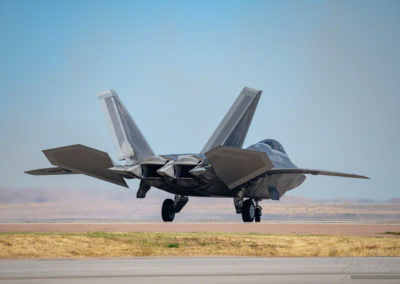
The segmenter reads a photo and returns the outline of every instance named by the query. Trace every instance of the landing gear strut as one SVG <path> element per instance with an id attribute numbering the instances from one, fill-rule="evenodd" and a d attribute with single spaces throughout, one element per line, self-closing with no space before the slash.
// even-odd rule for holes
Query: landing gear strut
<path id="1" fill-rule="evenodd" d="M 174 221 L 175 213 L 179 213 L 186 204 L 188 201 L 188 197 L 177 195 L 176 194 L 174 200 L 170 199 L 166 199 L 163 203 L 161 212 L 162 218 L 164 222 L 170 222 Z"/>
<path id="2" fill-rule="evenodd" d="M 246 193 L 246 188 L 242 187 L 238 192 L 234 198 L 233 199 L 234 204 L 236 211 L 237 215 L 238 214 L 242 213 L 242 209 L 244 204 L 243 201 L 244 194 Z"/>

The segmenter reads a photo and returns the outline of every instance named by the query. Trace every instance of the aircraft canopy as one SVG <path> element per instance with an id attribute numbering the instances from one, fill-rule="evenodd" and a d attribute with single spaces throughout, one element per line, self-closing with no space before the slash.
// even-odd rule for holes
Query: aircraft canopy
<path id="1" fill-rule="evenodd" d="M 273 139 L 266 139 L 259 142 L 260 143 L 266 144 L 268 145 L 273 149 L 281 152 L 286 154 L 286 153 L 282 145 L 277 141 Z"/>

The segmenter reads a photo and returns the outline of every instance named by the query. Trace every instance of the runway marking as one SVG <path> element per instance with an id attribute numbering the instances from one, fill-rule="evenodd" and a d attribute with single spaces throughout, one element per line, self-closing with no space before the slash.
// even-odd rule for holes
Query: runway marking
<path id="1" fill-rule="evenodd" d="M 382 274 L 353 274 L 355 275 L 351 275 L 351 279 L 360 279 L 369 280 L 367 279 L 375 280 L 382 279 L 380 280 L 393 279 L 400 279 L 400 274 Z"/>
<path id="2" fill-rule="evenodd" d="M 26 277 L 0 277 L 0 281 L 13 280 L 46 280 L 69 279 L 84 279 L 107 278 L 107 279 L 114 278 L 151 278 L 174 277 L 230 277 L 267 276 L 305 276 L 330 275 L 349 276 L 353 279 L 400 279 L 400 274 L 388 273 L 368 273 L 358 274 L 342 272 L 330 272 L 326 273 L 322 272 L 309 273 L 305 272 L 304 273 L 299 272 L 295 273 L 236 273 L 228 274 L 230 273 L 207 274 L 157 274 L 153 275 L 149 274 L 121 275 L 87 275 L 65 276 L 48 276 Z"/>

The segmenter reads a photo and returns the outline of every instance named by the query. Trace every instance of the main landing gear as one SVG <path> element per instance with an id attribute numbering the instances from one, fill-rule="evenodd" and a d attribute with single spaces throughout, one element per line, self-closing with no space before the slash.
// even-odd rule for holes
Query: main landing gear
<path id="1" fill-rule="evenodd" d="M 253 201 L 250 199 L 248 199 L 243 202 L 242 213 L 242 218 L 244 222 L 251 222 L 254 220 L 255 216 L 255 207 Z"/>
<path id="2" fill-rule="evenodd" d="M 243 202 L 243 206 L 241 210 L 242 216 L 243 221 L 246 222 L 253 222 L 251 221 L 259 222 L 261 221 L 262 209 L 262 207 L 258 205 L 258 200 L 256 200 L 254 205 L 253 200 L 249 199 L 248 199 Z"/>
<path id="3" fill-rule="evenodd" d="M 261 222 L 262 208 L 259 204 L 257 198 L 254 203 L 252 199 L 248 199 L 244 201 L 243 200 L 243 196 L 240 191 L 239 193 L 234 199 L 234 204 L 236 209 L 236 213 L 238 214 L 242 213 L 242 218 L 244 222 Z"/>
<path id="4" fill-rule="evenodd" d="M 170 199 L 166 199 L 163 203 L 161 212 L 162 218 L 164 222 L 172 222 L 174 219 L 176 213 L 179 213 L 186 204 L 188 201 L 188 197 L 177 195 L 176 194 L 174 200 Z"/>

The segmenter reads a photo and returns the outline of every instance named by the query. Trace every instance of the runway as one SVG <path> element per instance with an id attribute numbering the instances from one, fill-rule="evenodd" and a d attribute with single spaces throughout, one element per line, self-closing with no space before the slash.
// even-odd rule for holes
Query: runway
<path id="1" fill-rule="evenodd" d="M 381 236 L 385 232 L 400 232 L 400 225 L 352 224 L 280 224 L 258 223 L 208 223 L 200 222 L 198 223 L 41 223 L 7 224 L 0 224 L 0 232 L 44 232 L 48 233 L 55 232 L 61 233 L 70 232 L 91 232 L 95 231 L 114 232 L 227 232 L 277 234 L 326 235 L 372 236 Z"/>
<path id="2" fill-rule="evenodd" d="M 180 257 L 176 258 L 136 258 L 114 259 L 89 259 L 73 260 L 69 259 L 57 260 L 14 260 L 0 261 L 0 283 L 85 283 L 89 282 L 104 283 L 242 283 L 266 283 L 267 281 L 277 283 L 320 283 L 324 281 L 331 283 L 364 283 L 367 279 L 369 283 L 398 283 L 400 279 L 400 258 L 266 258 L 232 257 L 199 257 L 193 258 Z"/>

